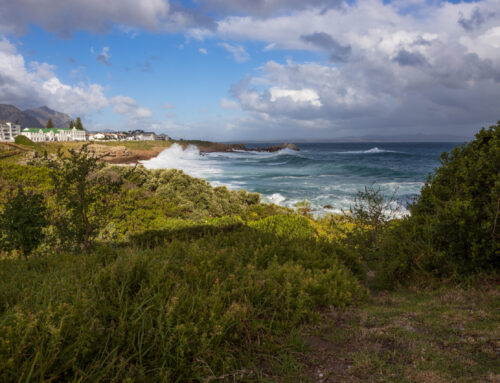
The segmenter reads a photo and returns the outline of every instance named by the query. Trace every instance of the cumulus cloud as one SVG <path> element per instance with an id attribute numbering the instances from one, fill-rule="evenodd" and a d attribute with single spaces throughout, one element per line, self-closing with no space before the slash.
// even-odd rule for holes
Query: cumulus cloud
<path id="1" fill-rule="evenodd" d="M 260 17 L 269 17 L 280 12 L 288 12 L 291 10 L 299 10 L 311 8 L 317 8 L 326 9 L 334 7 L 339 7 L 343 4 L 343 0 L 255 0 L 251 1 L 245 0 L 206 0 L 202 2 L 207 8 L 217 10 L 224 13 L 235 14 L 247 14 Z"/>
<path id="2" fill-rule="evenodd" d="M 231 53 L 236 61 L 238 62 L 242 62 L 247 61 L 250 57 L 250 56 L 242 45 L 225 43 L 224 41 L 224 43 L 220 43 L 217 45 L 223 48 L 227 51 Z"/>
<path id="3" fill-rule="evenodd" d="M 137 102 L 133 98 L 126 96 L 117 96 L 110 99 L 110 102 L 113 106 L 113 112 L 120 114 L 126 117 L 129 121 L 134 122 L 152 117 L 153 113 L 150 109 L 143 107 L 139 106 Z"/>
<path id="4" fill-rule="evenodd" d="M 208 51 L 204 48 L 199 48 L 198 51 L 203 54 L 206 55 L 208 54 Z"/>
<path id="5" fill-rule="evenodd" d="M 92 113 L 112 106 L 114 112 L 126 117 L 128 122 L 132 123 L 149 118 L 153 115 L 152 111 L 144 107 L 139 106 L 134 99 L 124 96 L 118 96 L 108 99 L 105 95 L 103 86 L 96 83 L 71 85 L 63 83 L 55 73 L 56 67 L 47 63 L 34 62 L 26 63 L 24 58 L 10 41 L 3 38 L 0 42 L 0 103 L 11 104 L 23 109 L 46 105 L 56 110 L 75 116 L 87 116 Z"/>
<path id="6" fill-rule="evenodd" d="M 170 8 L 168 1 L 164 0 L 143 0 L 139 2 L 132 0 L 88 0 L 84 1 L 76 0 L 0 0 L 0 6 L 2 10 L 0 14 L 0 23 L 4 31 L 19 33 L 23 32 L 30 23 L 35 23 L 46 29 L 60 34 L 67 35 L 77 30 L 90 30 L 94 32 L 103 32 L 109 30 L 111 22 L 118 24 L 133 25 L 149 29 L 159 29 L 163 19 L 168 16 Z"/>
<path id="7" fill-rule="evenodd" d="M 392 60 L 396 62 L 400 65 L 405 66 L 422 66 L 427 64 L 427 60 L 426 60 L 425 56 L 418 52 L 413 53 L 405 49 L 400 49 L 394 59 Z"/>
<path id="8" fill-rule="evenodd" d="M 35 107 L 43 105 L 75 115 L 83 115 L 92 110 L 98 110 L 107 106 L 107 100 L 102 86 L 98 84 L 80 84 L 73 86 L 62 83 L 54 73 L 55 67 L 46 63 L 32 62 L 27 65 L 23 57 L 17 50 L 15 46 L 6 39 L 1 39 L 0 44 L 0 103 L 8 103 L 24 108 Z"/>
<path id="9" fill-rule="evenodd" d="M 466 31 L 471 32 L 475 30 L 480 28 L 487 20 L 496 16 L 496 13 L 491 11 L 483 10 L 479 7 L 475 7 L 471 13 L 469 17 L 465 17 L 463 13 L 460 12 L 458 22 Z"/>
<path id="10" fill-rule="evenodd" d="M 500 13 L 500 2 L 485 0 L 478 5 L 468 3 L 433 3 L 417 1 L 412 7 L 414 13 L 408 12 L 408 2 L 398 1 L 387 3 L 380 0 L 369 0 L 326 10 L 308 9 L 267 19 L 248 16 L 233 16 L 219 21 L 218 34 L 225 38 L 238 36 L 241 40 L 261 41 L 271 49 L 304 50 L 322 50 L 329 55 L 328 63 L 296 62 L 289 60 L 285 63 L 270 61 L 261 67 L 261 74 L 245 77 L 231 87 L 231 95 L 256 119 L 271 126 L 284 125 L 309 130 L 311 122 L 314 127 L 325 127 L 334 131 L 351 129 L 361 133 L 371 129 L 404 129 L 432 132 L 438 129 L 459 134 L 453 130 L 467 129 L 484 123 L 497 121 L 500 108 L 500 23 L 489 15 Z"/>
<path id="11" fill-rule="evenodd" d="M 330 61 L 337 62 L 347 62 L 351 53 L 351 47 L 348 45 L 344 46 L 339 43 L 328 34 L 323 32 L 316 32 L 311 34 L 301 36 L 302 40 L 329 52 L 329 57 Z"/>
<path id="12" fill-rule="evenodd" d="M 0 33 L 13 33 L 20 34 L 25 32 L 30 24 L 36 24 L 50 31 L 63 36 L 69 36 L 76 31 L 87 30 L 96 33 L 108 32 L 114 25 L 124 31 L 132 31 L 137 34 L 137 27 L 152 31 L 178 31 L 188 27 L 211 29 L 215 27 L 214 21 L 198 9 L 191 7 L 184 7 L 176 2 L 170 4 L 169 0 L 84 0 L 0 0 Z"/>

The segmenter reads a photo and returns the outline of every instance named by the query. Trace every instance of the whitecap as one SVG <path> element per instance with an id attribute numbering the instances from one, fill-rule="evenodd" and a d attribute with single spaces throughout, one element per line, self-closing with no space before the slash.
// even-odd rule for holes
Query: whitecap
<path id="1" fill-rule="evenodd" d="M 174 144 L 161 152 L 157 157 L 141 162 L 147 169 L 180 169 L 192 176 L 202 178 L 206 178 L 211 175 L 218 175 L 222 174 L 222 170 L 218 164 L 213 160 L 201 155 L 197 147 L 191 145 L 184 149 L 179 144 Z"/>

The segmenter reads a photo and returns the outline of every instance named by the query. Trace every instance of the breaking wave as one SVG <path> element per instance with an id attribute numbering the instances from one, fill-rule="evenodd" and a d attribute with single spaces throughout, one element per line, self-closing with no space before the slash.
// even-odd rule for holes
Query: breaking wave
<path id="1" fill-rule="evenodd" d="M 182 146 L 175 144 L 161 152 L 156 158 L 141 163 L 148 169 L 171 168 L 180 169 L 192 176 L 205 179 L 215 186 L 225 186 L 233 190 L 243 189 L 261 194 L 263 201 L 291 207 L 305 198 L 309 201 L 317 214 L 347 210 L 360 190 L 373 183 L 381 187 L 388 196 L 395 192 L 403 212 L 407 202 L 418 194 L 429 173 L 437 166 L 440 153 L 451 149 L 454 144 L 387 144 L 374 146 L 365 144 L 302 144 L 299 152 L 287 149 L 276 152 L 238 151 L 227 153 L 215 153 L 201 154 L 196 146 L 190 146 L 183 150 Z"/>

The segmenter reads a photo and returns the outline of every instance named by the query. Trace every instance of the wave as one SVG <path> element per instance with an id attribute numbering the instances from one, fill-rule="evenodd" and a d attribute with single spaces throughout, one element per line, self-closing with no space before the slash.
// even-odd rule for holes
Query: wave
<path id="1" fill-rule="evenodd" d="M 217 162 L 201 155 L 197 147 L 191 145 L 184 149 L 179 144 L 174 144 L 161 152 L 157 157 L 141 162 L 147 169 L 179 169 L 192 176 L 200 178 L 222 174 L 222 170 Z"/>
<path id="2" fill-rule="evenodd" d="M 374 154 L 387 153 L 391 153 L 406 154 L 408 153 L 398 151 L 379 149 L 378 147 L 374 147 L 372 148 L 367 150 L 349 151 L 336 152 L 336 153 L 341 154 Z"/>

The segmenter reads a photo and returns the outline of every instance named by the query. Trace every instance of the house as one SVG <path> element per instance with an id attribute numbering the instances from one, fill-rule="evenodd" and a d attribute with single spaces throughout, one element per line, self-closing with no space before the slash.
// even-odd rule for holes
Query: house
<path id="1" fill-rule="evenodd" d="M 106 135 L 103 133 L 88 133 L 87 136 L 88 140 L 102 140 L 106 139 Z"/>
<path id="2" fill-rule="evenodd" d="M 14 141 L 15 136 L 21 134 L 21 126 L 18 124 L 13 123 L 9 122 L 0 122 L 0 141 Z"/>
<path id="3" fill-rule="evenodd" d="M 136 135 L 136 140 L 146 141 L 147 140 L 155 140 L 156 138 L 156 134 L 153 132 L 143 132 L 141 133 Z"/>
<path id="4" fill-rule="evenodd" d="M 156 140 L 161 140 L 163 141 L 168 140 L 171 138 L 168 135 L 164 134 L 157 134 L 156 136 Z"/>
<path id="5" fill-rule="evenodd" d="M 22 134 L 34 142 L 52 142 L 56 141 L 60 142 L 75 141 L 86 141 L 86 132 L 83 130 L 79 130 L 75 128 L 71 129 L 61 129 L 53 128 L 49 129 L 45 128 L 27 128 L 22 130 Z"/>
<path id="6" fill-rule="evenodd" d="M 133 130 L 135 131 L 130 131 L 126 133 L 126 140 L 143 140 L 141 141 L 150 140 L 167 140 L 171 138 L 168 135 L 164 134 L 157 134 L 153 132 L 146 132 L 142 130 Z"/>

